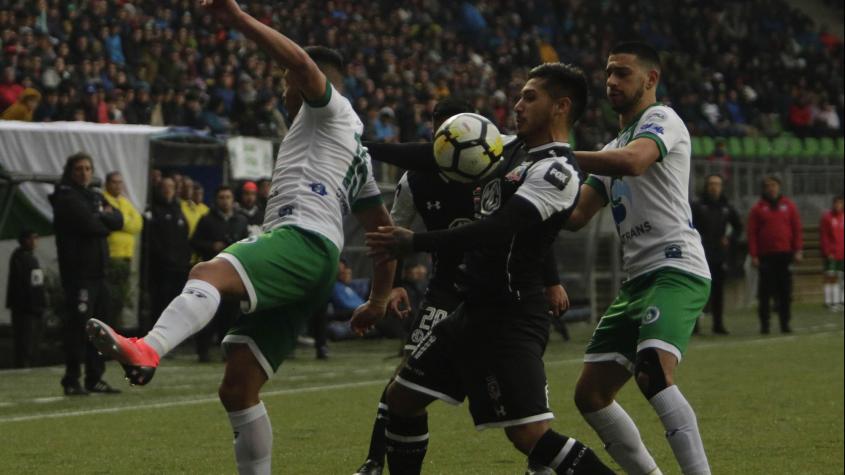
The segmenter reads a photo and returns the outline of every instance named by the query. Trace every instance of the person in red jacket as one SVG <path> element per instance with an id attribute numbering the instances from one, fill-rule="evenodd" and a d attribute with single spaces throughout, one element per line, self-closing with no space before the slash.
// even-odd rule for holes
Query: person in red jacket
<path id="1" fill-rule="evenodd" d="M 803 242 L 800 217 L 794 202 L 781 194 L 781 183 L 778 177 L 771 175 L 763 178 L 763 193 L 761 198 L 751 209 L 747 226 L 749 254 L 752 258 L 752 264 L 759 269 L 758 312 L 761 334 L 769 333 L 769 307 L 771 297 L 775 299 L 779 316 L 781 333 L 790 333 L 791 292 L 792 282 L 790 264 L 803 260 L 802 248 Z"/>
<path id="2" fill-rule="evenodd" d="M 841 312 L 843 307 L 843 260 L 845 260 L 845 216 L 843 216 L 843 207 L 845 203 L 841 194 L 834 198 L 832 208 L 822 216 L 820 224 L 820 238 L 821 248 L 825 262 L 825 274 L 824 297 L 825 305 L 833 311 Z"/>

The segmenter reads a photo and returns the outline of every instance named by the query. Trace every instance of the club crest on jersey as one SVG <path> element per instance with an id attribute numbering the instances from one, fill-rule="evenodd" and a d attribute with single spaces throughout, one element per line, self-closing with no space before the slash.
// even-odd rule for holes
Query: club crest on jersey
<path id="1" fill-rule="evenodd" d="M 646 325 L 656 322 L 660 317 L 660 311 L 658 307 L 654 306 L 650 306 L 646 311 L 642 319 L 642 324 Z"/>
<path id="2" fill-rule="evenodd" d="M 484 187 L 481 198 L 481 210 L 482 214 L 490 215 L 501 207 L 502 193 L 500 180 L 497 178 L 487 183 Z"/>
<path id="3" fill-rule="evenodd" d="M 666 258 L 683 258 L 683 251 L 680 245 L 676 244 L 672 244 L 665 247 L 664 252 Z"/>
<path id="4" fill-rule="evenodd" d="M 568 170 L 564 168 L 562 164 L 558 162 L 554 162 L 549 167 L 544 177 L 545 180 L 550 183 L 561 191 L 565 189 L 571 178 L 571 174 Z"/>

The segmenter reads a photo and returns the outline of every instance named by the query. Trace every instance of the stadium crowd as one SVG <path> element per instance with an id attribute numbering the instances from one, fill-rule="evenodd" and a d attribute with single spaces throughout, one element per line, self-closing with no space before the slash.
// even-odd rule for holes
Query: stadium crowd
<path id="1" fill-rule="evenodd" d="M 348 93 L 372 141 L 412 141 L 431 134 L 430 111 L 437 99 L 454 93 L 465 96 L 504 130 L 513 130 L 511 106 L 527 68 L 548 61 L 572 62 L 587 70 L 594 97 L 576 133 L 580 148 L 593 148 L 615 137 L 618 123 L 604 96 L 604 61 L 609 46 L 622 39 L 638 35 L 664 52 L 664 77 L 669 79 L 659 92 L 659 99 L 675 107 L 694 135 L 776 135 L 786 130 L 797 135 L 842 135 L 843 73 L 842 42 L 782 0 L 756 0 L 748 2 L 620 2 L 481 0 L 457 3 L 434 0 L 355 2 L 347 0 L 282 1 L 255 0 L 244 2 L 247 10 L 265 23 L 306 44 L 325 44 L 341 51 L 347 60 L 345 81 Z M 20 1 L 1 0 L 0 8 L 0 110 L 4 119 L 44 121 L 70 120 L 188 126 L 221 135 L 236 134 L 281 138 L 287 130 L 286 113 L 278 98 L 284 86 L 282 72 L 238 32 L 224 30 L 190 0 L 61 2 L 57 0 Z"/>

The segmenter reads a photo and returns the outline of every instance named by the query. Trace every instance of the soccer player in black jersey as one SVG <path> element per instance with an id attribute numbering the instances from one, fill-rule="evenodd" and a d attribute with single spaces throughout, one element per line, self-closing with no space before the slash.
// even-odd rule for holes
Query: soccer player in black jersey
<path id="1" fill-rule="evenodd" d="M 456 404 L 467 398 L 476 428 L 501 427 L 517 449 L 528 456 L 529 473 L 601 475 L 611 473 L 594 452 L 576 440 L 553 431 L 548 424 L 553 415 L 548 406 L 547 386 L 542 357 L 549 334 L 550 319 L 543 295 L 543 259 L 577 202 L 580 182 L 577 165 L 567 141 L 572 126 L 586 108 L 587 80 L 579 69 L 559 63 L 543 64 L 532 70 L 515 107 L 519 135 L 525 142 L 528 156 L 510 155 L 480 187 L 476 197 L 478 220 L 461 227 L 415 234 L 404 228 L 384 227 L 377 233 L 367 233 L 367 242 L 375 258 L 390 259 L 417 251 L 464 250 L 466 267 L 464 303 L 451 315 L 439 323 L 417 347 L 388 388 L 387 458 L 391 474 L 419 474 L 429 439 L 425 409 L 435 398 Z"/>
<path id="2" fill-rule="evenodd" d="M 402 176 L 397 186 L 391 216 L 397 226 L 410 227 L 416 217 L 421 218 L 426 230 L 450 229 L 471 222 L 474 216 L 473 191 L 476 185 L 448 182 L 433 171 L 410 170 Z M 432 254 L 434 268 L 425 296 L 414 318 L 397 372 L 404 364 L 405 360 L 436 324 L 457 307 L 461 299 L 456 287 L 456 276 L 464 254 L 462 250 L 446 250 Z M 386 443 L 384 430 L 388 417 L 388 407 L 385 400 L 387 385 L 380 398 L 371 436 L 367 459 L 353 475 L 379 475 L 383 471 Z M 364 144 L 374 150 L 371 154 L 372 159 L 401 164 L 408 160 L 420 162 L 433 159 L 431 144 L 408 143 L 392 147 L 392 151 L 386 152 L 377 144 Z M 554 256 L 551 252 L 545 260 L 544 286 L 550 311 L 556 316 L 568 308 L 568 297 L 560 283 Z M 452 98 L 447 98 L 437 103 L 433 112 L 435 130 L 446 120 L 456 114 L 475 111 L 467 102 Z M 410 312 L 407 293 L 403 287 L 396 285 L 388 303 L 388 310 L 400 316 L 407 316 Z M 514 136 L 505 137 L 504 156 L 526 153 L 521 140 Z M 397 148 L 406 149 L 401 153 L 397 153 Z"/>

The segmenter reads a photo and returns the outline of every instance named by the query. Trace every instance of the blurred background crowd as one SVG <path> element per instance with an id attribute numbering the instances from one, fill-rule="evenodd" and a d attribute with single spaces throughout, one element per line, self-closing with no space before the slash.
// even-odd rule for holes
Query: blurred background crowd
<path id="1" fill-rule="evenodd" d="M 561 60 L 582 66 L 592 79 L 592 101 L 577 133 L 578 148 L 593 148 L 609 141 L 617 132 L 616 116 L 604 99 L 604 60 L 609 47 L 621 39 L 637 36 L 650 42 L 664 53 L 664 79 L 658 98 L 678 110 L 693 135 L 734 136 L 777 135 L 786 130 L 798 136 L 841 136 L 843 107 L 843 53 L 841 40 L 782 0 L 633 2 L 561 0 L 485 0 L 454 2 L 440 0 L 378 1 L 324 0 L 290 1 L 250 0 L 242 3 L 253 16 L 305 44 L 325 44 L 341 51 L 346 59 L 346 91 L 365 124 L 369 139 L 388 142 L 417 140 L 431 135 L 430 111 L 437 99 L 459 93 L 505 130 L 513 130 L 511 107 L 527 69 L 541 62 Z M 0 111 L 6 119 L 42 121 L 74 120 L 180 126 L 209 130 L 212 134 L 282 137 L 287 129 L 287 115 L 279 98 L 284 86 L 281 71 L 238 33 L 222 28 L 190 0 L 78 0 L 0 0 Z M 843 2 L 828 2 L 841 13 Z"/>

